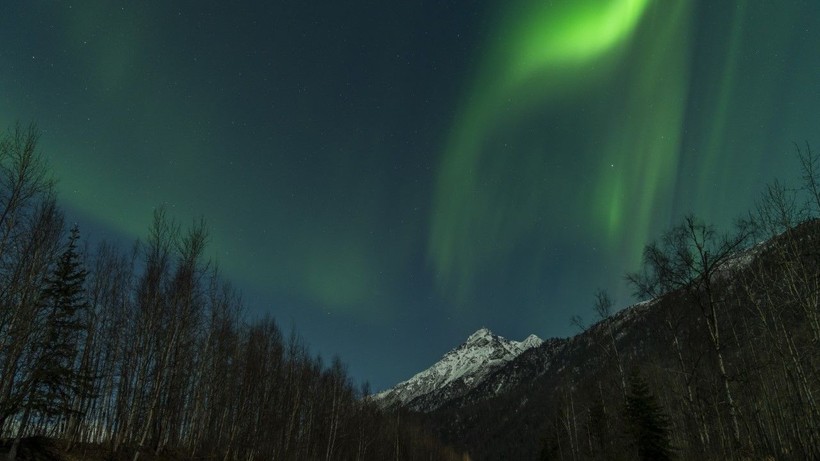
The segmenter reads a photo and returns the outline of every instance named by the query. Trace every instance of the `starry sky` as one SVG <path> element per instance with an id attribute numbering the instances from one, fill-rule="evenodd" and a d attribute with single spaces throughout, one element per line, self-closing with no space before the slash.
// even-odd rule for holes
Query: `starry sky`
<path id="1" fill-rule="evenodd" d="M 622 274 L 638 269 L 643 246 L 686 213 L 694 212 L 723 229 L 748 209 L 766 181 L 796 176 L 793 143 L 820 145 L 820 3 L 815 0 L 597 0 L 235 1 L 31 1 L 5 3 L 0 18 L 0 127 L 36 121 L 42 132 L 41 147 L 59 181 L 59 198 L 70 219 L 79 223 L 89 238 L 128 242 L 145 235 L 154 207 L 164 205 L 182 224 L 204 215 L 211 229 L 211 254 L 227 278 L 242 291 L 250 317 L 271 313 L 287 332 L 293 325 L 317 354 L 342 356 L 354 379 L 384 389 L 426 367 L 483 325 L 510 339 L 572 335 L 571 315 L 590 317 L 595 289 L 607 288 L 621 307 L 633 302 Z"/>

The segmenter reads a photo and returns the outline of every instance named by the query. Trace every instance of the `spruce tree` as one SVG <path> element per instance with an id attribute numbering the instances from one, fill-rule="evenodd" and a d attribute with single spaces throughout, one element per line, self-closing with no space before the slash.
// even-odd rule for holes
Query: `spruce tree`
<path id="1" fill-rule="evenodd" d="M 19 423 L 16 436 L 6 457 L 7 461 L 15 461 L 23 435 L 28 431 L 29 420 L 38 413 L 41 421 L 69 415 L 72 398 L 77 395 L 85 384 L 79 375 L 75 361 L 83 327 L 81 316 L 88 306 L 85 295 L 84 285 L 87 272 L 82 266 L 77 249 L 79 231 L 76 225 L 71 229 L 67 247 L 56 262 L 53 271 L 47 278 L 41 297 L 43 316 L 43 330 L 38 340 L 34 342 L 34 362 L 29 378 L 25 384 L 26 390 L 23 405 L 23 414 Z"/>
<path id="2" fill-rule="evenodd" d="M 648 385 L 636 369 L 631 373 L 629 381 L 629 389 L 626 399 L 625 415 L 628 426 L 628 431 L 640 460 L 671 460 L 672 454 L 668 417 L 650 390 Z"/>
<path id="3" fill-rule="evenodd" d="M 71 229 L 67 248 L 61 255 L 48 279 L 43 295 L 46 315 L 45 329 L 42 341 L 39 345 L 40 352 L 34 379 L 34 387 L 30 402 L 33 410 L 47 416 L 67 415 L 72 398 L 86 387 L 83 379 L 79 375 L 76 359 L 83 329 L 83 315 L 88 306 L 85 294 L 84 285 L 87 272 L 83 267 L 77 249 L 79 231 L 76 225 Z"/>

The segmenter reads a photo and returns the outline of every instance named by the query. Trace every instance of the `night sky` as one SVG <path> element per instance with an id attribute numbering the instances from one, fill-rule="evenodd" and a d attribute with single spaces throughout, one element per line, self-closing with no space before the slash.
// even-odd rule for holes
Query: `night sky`
<path id="1" fill-rule="evenodd" d="M 576 313 L 590 318 L 594 290 L 606 287 L 621 307 L 633 302 L 622 274 L 638 269 L 642 247 L 689 211 L 723 228 L 748 209 L 766 181 L 796 176 L 793 142 L 820 147 L 820 3 L 816 0 L 573 0 L 255 1 L 5 1 L 0 16 L 0 128 L 36 120 L 42 132 L 41 147 L 58 179 L 59 200 L 89 239 L 113 239 L 126 245 L 146 233 L 154 207 L 163 204 L 183 224 L 204 215 L 211 230 L 211 253 L 226 277 L 243 292 L 250 317 L 271 313 L 287 332 L 293 325 L 317 354 L 340 355 L 357 381 L 369 380 L 378 391 L 427 367 L 482 325 L 510 339 L 573 335 L 569 320 Z"/>

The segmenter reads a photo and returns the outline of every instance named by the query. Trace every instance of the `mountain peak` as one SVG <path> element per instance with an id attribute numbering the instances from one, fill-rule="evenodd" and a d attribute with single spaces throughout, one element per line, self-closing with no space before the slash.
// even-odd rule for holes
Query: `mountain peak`
<path id="1" fill-rule="evenodd" d="M 543 341 L 535 335 L 531 335 L 521 342 L 508 340 L 491 332 L 488 328 L 482 327 L 468 337 L 467 341 L 447 353 L 434 365 L 392 388 L 373 396 L 374 400 L 386 407 L 398 404 L 420 411 L 431 411 L 449 400 L 464 394 L 477 386 L 494 372 L 528 349 L 539 346 Z"/>
<path id="2" fill-rule="evenodd" d="M 536 335 L 532 334 L 525 339 L 519 343 L 524 350 L 540 346 L 544 341 Z"/>
<path id="3" fill-rule="evenodd" d="M 478 330 L 469 336 L 465 344 L 473 344 L 481 340 L 487 338 L 491 339 L 494 335 L 487 327 L 483 327 Z"/>

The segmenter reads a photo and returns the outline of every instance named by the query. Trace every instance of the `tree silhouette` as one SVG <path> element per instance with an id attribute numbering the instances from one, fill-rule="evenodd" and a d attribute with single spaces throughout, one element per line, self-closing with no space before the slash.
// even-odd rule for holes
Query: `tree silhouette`
<path id="1" fill-rule="evenodd" d="M 69 406 L 72 399 L 84 386 L 75 365 L 81 333 L 83 331 L 82 314 L 88 307 L 84 286 L 87 271 L 83 267 L 76 249 L 80 231 L 76 225 L 71 230 L 67 248 L 62 254 L 52 274 L 48 279 L 44 295 L 47 311 L 46 330 L 40 345 L 40 356 L 35 374 L 35 387 L 32 396 L 33 409 L 47 416 L 62 415 L 69 413 Z"/>
<path id="2" fill-rule="evenodd" d="M 626 400 L 625 413 L 629 434 L 641 460 L 666 460 L 671 459 L 671 453 L 670 430 L 667 416 L 651 392 L 647 383 L 635 369 L 630 375 L 629 384 L 629 389 Z"/>
<path id="3" fill-rule="evenodd" d="M 22 434 L 26 429 L 32 415 L 37 414 L 44 420 L 66 417 L 71 413 L 71 404 L 74 398 L 87 384 L 80 377 L 75 362 L 83 326 L 80 315 L 88 306 L 85 296 L 84 285 L 87 272 L 82 266 L 77 248 L 80 230 L 75 226 L 71 229 L 67 247 L 60 256 L 50 276 L 46 278 L 46 284 L 42 294 L 44 329 L 34 343 L 34 363 L 29 379 L 24 385 L 27 389 L 24 401 L 24 412 L 19 431 L 7 458 L 11 461 L 15 458 Z"/>

